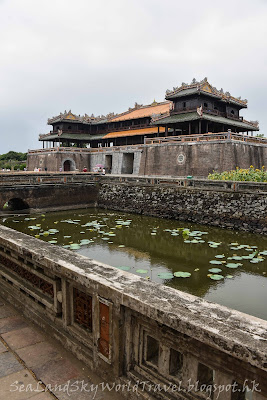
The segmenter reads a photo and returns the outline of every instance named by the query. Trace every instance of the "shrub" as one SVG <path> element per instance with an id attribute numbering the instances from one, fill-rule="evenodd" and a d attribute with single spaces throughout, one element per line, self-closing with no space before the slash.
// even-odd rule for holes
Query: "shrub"
<path id="1" fill-rule="evenodd" d="M 260 169 L 256 169 L 252 166 L 249 167 L 251 168 L 245 169 L 241 169 L 237 166 L 235 170 L 227 171 L 221 172 L 223 173 L 213 172 L 214 173 L 208 175 L 208 179 L 213 180 L 239 181 L 244 181 L 263 182 L 267 182 L 267 170 L 266 172 L 264 166 Z"/>

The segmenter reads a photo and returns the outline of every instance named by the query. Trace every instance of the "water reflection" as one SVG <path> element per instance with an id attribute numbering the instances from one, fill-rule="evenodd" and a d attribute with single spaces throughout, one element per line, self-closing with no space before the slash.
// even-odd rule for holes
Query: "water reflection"
<path id="1" fill-rule="evenodd" d="M 98 209 L 89 209 L 76 211 L 59 212 L 35 215 L 10 216 L 1 220 L 3 224 L 46 241 L 53 241 L 59 245 L 68 246 L 81 245 L 76 251 L 81 254 L 116 267 L 122 267 L 146 279 L 161 283 L 175 288 L 239 310 L 262 318 L 267 319 L 267 292 L 266 288 L 267 256 L 263 255 L 264 261 L 253 264 L 248 258 L 240 261 L 226 259 L 234 256 L 247 256 L 255 251 L 262 251 L 267 250 L 267 238 L 263 236 L 202 226 L 169 220 L 116 212 L 104 212 Z M 191 272 L 190 278 L 161 279 L 158 275 L 165 272 L 174 273 L 178 271 Z M 187 228 L 191 231 L 199 231 L 207 233 L 197 236 L 197 243 L 191 243 L 192 237 L 183 236 L 179 228 Z M 222 270 L 223 280 L 215 281 L 208 276 L 211 267 L 217 267 Z M 255 246 L 255 249 L 243 249 L 233 250 L 238 246 L 229 243 L 236 243 L 246 245 Z M 226 263 L 243 263 L 237 269 L 226 268 Z M 218 247 L 210 247 L 209 241 L 221 243 Z M 216 265 L 210 264 L 210 260 L 216 260 L 223 263 Z M 52 229 L 53 231 L 46 236 L 42 234 Z M 219 260 L 215 255 L 225 255 Z M 136 272 L 142 269 L 142 273 Z M 225 278 L 229 275 L 233 278 Z"/>

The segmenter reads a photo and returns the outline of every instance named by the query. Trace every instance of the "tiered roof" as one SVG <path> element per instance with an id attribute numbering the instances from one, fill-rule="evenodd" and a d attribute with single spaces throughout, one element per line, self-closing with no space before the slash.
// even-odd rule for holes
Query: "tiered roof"
<path id="1" fill-rule="evenodd" d="M 61 113 L 57 116 L 50 118 L 47 123 L 50 125 L 60 122 L 73 122 L 93 125 L 108 122 L 116 122 L 147 117 L 151 116 L 155 117 L 157 116 L 159 117 L 164 115 L 169 112 L 170 106 L 171 101 L 166 101 L 158 103 L 154 100 L 153 104 L 143 106 L 136 103 L 134 107 L 128 109 L 128 111 L 118 114 L 110 113 L 105 116 L 103 115 L 95 117 L 93 114 L 90 116 L 86 114 L 83 116 L 72 113 L 71 110 Z"/>
<path id="2" fill-rule="evenodd" d="M 194 79 L 192 80 L 191 84 L 187 84 L 183 82 L 180 87 L 174 87 L 173 90 L 166 90 L 166 99 L 170 100 L 179 97 L 191 95 L 197 93 L 202 93 L 212 97 L 214 97 L 220 100 L 238 105 L 242 108 L 247 108 L 247 99 L 243 100 L 239 96 L 238 98 L 234 97 L 228 92 L 226 92 L 222 89 L 218 90 L 217 88 L 213 86 L 209 83 L 207 78 L 205 78 L 199 82 Z"/>
<path id="3" fill-rule="evenodd" d="M 200 116 L 197 112 L 188 112 L 190 113 L 185 113 L 170 115 L 165 118 L 161 118 L 153 120 L 153 125 L 157 125 L 162 126 L 168 124 L 174 124 L 182 122 L 187 122 L 197 120 L 206 120 L 215 122 L 227 125 L 231 124 L 233 126 L 241 128 L 244 128 L 244 130 L 253 131 L 259 131 L 259 126 L 258 121 L 235 120 L 220 116 L 207 114 L 203 113 L 204 114 Z"/>
<path id="4" fill-rule="evenodd" d="M 158 103 L 154 101 L 152 104 L 143 106 L 144 105 L 138 105 L 136 102 L 134 108 L 129 108 L 129 110 L 116 116 L 115 117 L 110 119 L 110 122 L 116 122 L 134 119 L 142 118 L 151 116 L 153 117 L 157 116 L 161 116 L 169 112 L 171 103 L 170 101 L 166 101 L 159 103 Z"/>
<path id="5" fill-rule="evenodd" d="M 73 122 L 79 122 L 85 124 L 92 124 L 101 122 L 103 123 L 107 121 L 111 118 L 115 116 L 114 113 L 110 113 L 105 116 L 103 115 L 95 117 L 93 114 L 90 116 L 85 113 L 85 115 L 83 116 L 72 113 L 70 109 L 67 113 L 66 109 L 65 112 L 61 113 L 57 116 L 50 118 L 47 122 L 49 125 L 60 122 L 64 121 L 68 122 L 72 121 Z"/>

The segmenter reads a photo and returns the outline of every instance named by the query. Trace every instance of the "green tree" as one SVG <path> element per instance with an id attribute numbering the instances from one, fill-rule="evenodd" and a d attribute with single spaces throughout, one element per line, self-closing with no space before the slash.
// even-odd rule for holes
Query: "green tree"
<path id="1" fill-rule="evenodd" d="M 0 160 L 5 161 L 15 160 L 18 161 L 25 161 L 27 158 L 27 153 L 18 152 L 12 151 L 8 151 L 10 152 L 0 155 Z"/>

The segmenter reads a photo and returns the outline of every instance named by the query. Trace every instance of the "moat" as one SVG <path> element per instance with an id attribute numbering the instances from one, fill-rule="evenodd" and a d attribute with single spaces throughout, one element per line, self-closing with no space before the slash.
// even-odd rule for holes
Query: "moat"
<path id="1" fill-rule="evenodd" d="M 152 281 L 162 283 L 177 289 L 267 320 L 267 292 L 266 288 L 267 280 L 267 238 L 263 236 L 187 223 L 99 209 L 82 210 L 21 215 L 13 215 L 2 217 L 0 222 L 9 227 L 28 234 L 55 245 L 62 246 L 85 256 L 135 274 Z"/>

